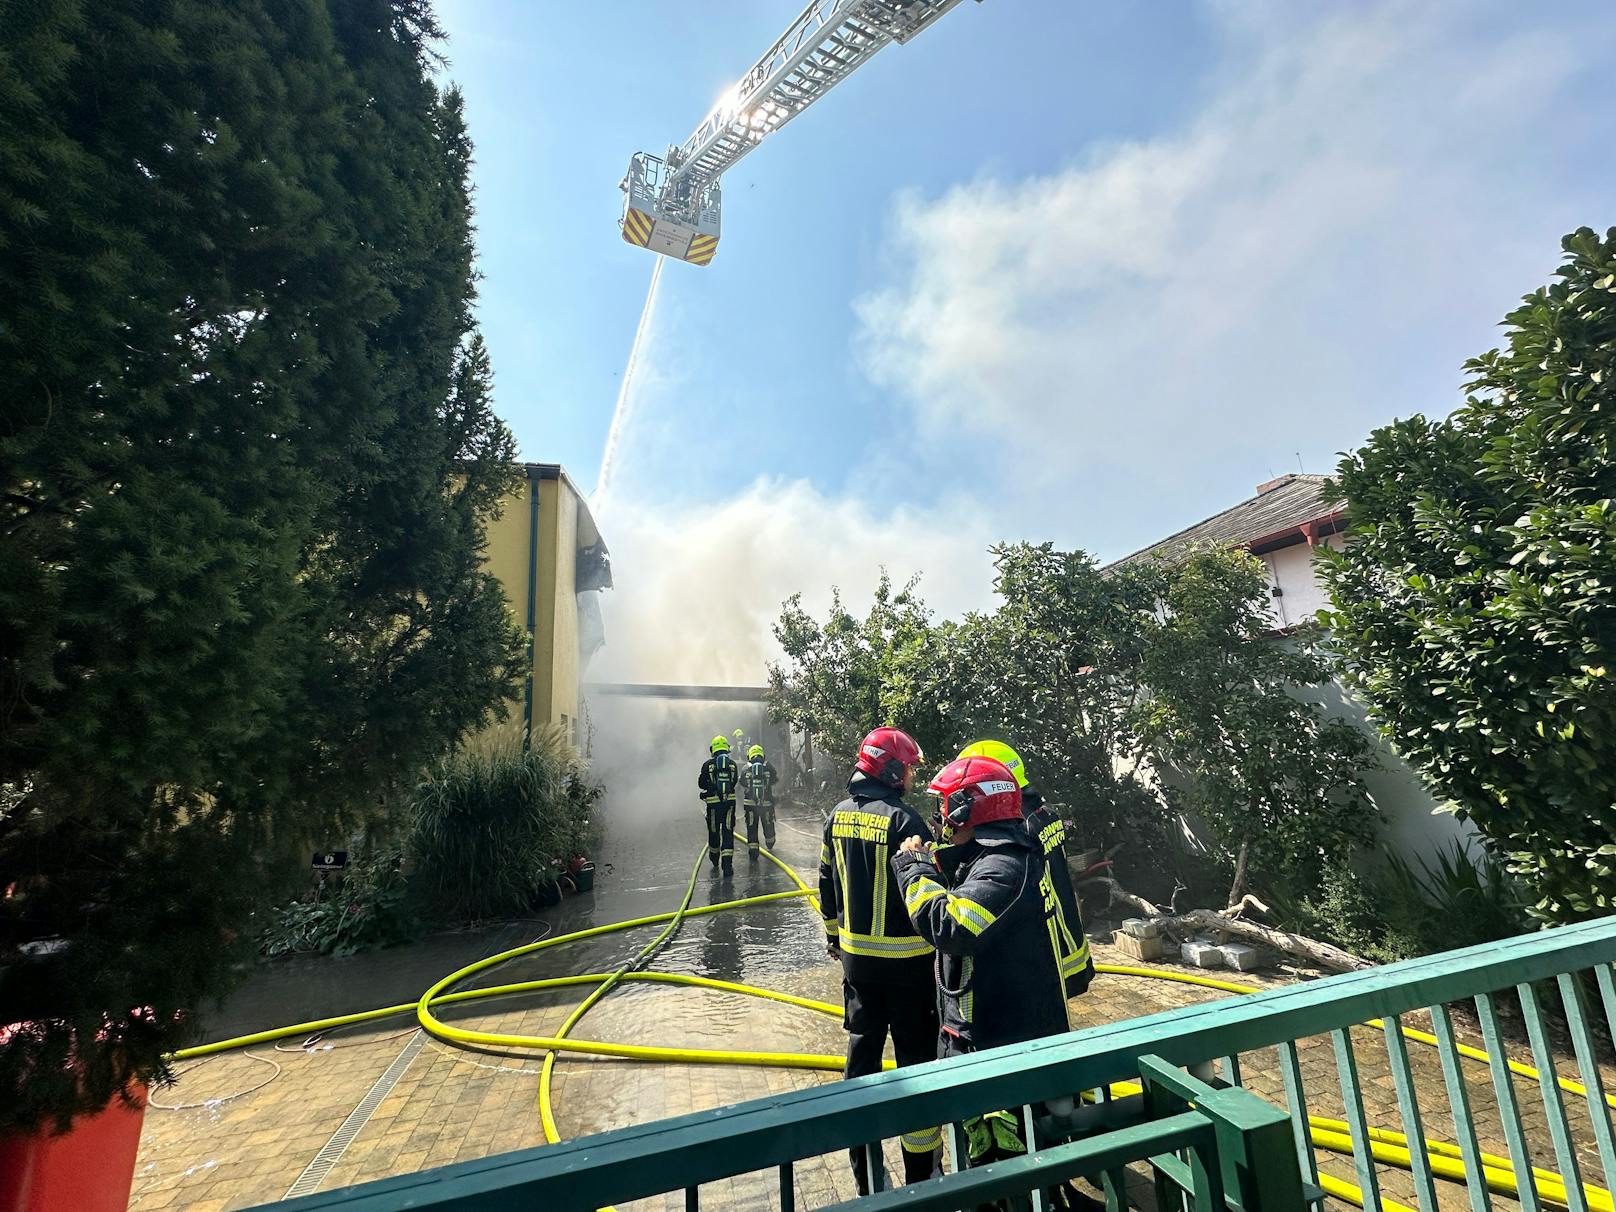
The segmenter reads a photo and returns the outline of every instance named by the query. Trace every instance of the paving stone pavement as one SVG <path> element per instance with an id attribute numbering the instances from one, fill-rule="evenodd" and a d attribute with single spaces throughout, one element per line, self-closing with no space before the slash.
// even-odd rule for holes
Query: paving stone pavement
<path id="1" fill-rule="evenodd" d="M 324 1190 L 544 1144 L 535 1102 L 541 1056 L 472 1052 L 419 1038 L 408 1015 L 331 1033 L 306 1051 L 294 1039 L 181 1067 L 178 1084 L 156 1093 L 157 1104 L 146 1115 L 130 1209 L 239 1209 L 283 1198 L 388 1068 L 414 1043 L 413 1058 L 318 1184 Z M 303 961 L 265 968 L 219 1015 L 214 1037 L 408 1000 L 444 973 L 552 927 L 558 932 L 668 909 L 684 889 L 690 859 L 668 855 L 668 832 L 659 826 L 610 838 L 622 873 L 547 914 L 549 921 L 435 936 L 410 946 L 334 961 Z M 593 1009 L 576 1032 L 582 1039 L 841 1054 L 844 1040 L 838 1018 L 725 992 L 626 983 Z M 834 1081 L 833 1074 L 736 1067 L 647 1064 L 569 1054 L 557 1065 L 554 1098 L 559 1130 L 567 1138 Z M 691 920 L 653 962 L 659 970 L 711 973 L 840 1004 L 840 970 L 824 959 L 822 927 L 805 901 L 788 900 Z M 1228 995 L 1174 982 L 1103 975 L 1072 1007 L 1074 1026 L 1097 1026 Z M 466 1026 L 510 1034 L 551 1035 L 587 991 L 568 988 L 446 1007 L 441 1016 Z M 644 931 L 536 953 L 482 975 L 484 985 L 611 968 L 649 939 Z M 1402 1130 L 1382 1037 L 1370 1029 L 1352 1030 L 1370 1123 Z M 799 1163 L 794 1174 L 797 1207 L 812 1208 L 854 1196 L 845 1155 Z M 1299 1047 L 1309 1107 L 1317 1115 L 1341 1117 L 1342 1100 L 1330 1042 L 1314 1038 Z M 1454 1140 L 1435 1049 L 1409 1045 L 1427 1137 Z M 702 1188 L 703 1209 L 779 1208 L 776 1174 L 745 1174 Z M 1467 1060 L 1463 1071 L 1484 1149 L 1505 1154 L 1488 1067 Z M 701 879 L 696 904 L 788 887 L 781 873 L 762 864 L 738 868 L 733 882 Z M 805 873 L 818 861 L 814 818 L 783 818 L 778 853 Z M 1557 1169 L 1538 1090 L 1516 1080 L 1535 1163 Z M 1277 1104 L 1285 1099 L 1272 1051 L 1241 1057 L 1244 1084 Z M 1601 1182 L 1584 1105 L 1568 1098 L 1585 1176 Z M 1412 1206 L 1409 1175 L 1380 1167 L 1383 1192 Z M 1438 1183 L 1442 1210 L 1469 1207 L 1462 1187 Z M 1239 977 L 1257 987 L 1286 983 L 1310 974 L 1282 972 Z M 1324 1170 L 1352 1181 L 1352 1161 L 1320 1153 Z M 682 1209 L 682 1193 L 634 1207 Z M 1096 945 L 1100 962 L 1125 963 L 1111 947 Z M 1460 1020 L 1464 1041 L 1480 1046 L 1479 1034 Z M 889 1171 L 901 1173 L 895 1144 L 889 1148 Z M 1524 1040 L 1515 1041 L 1510 1054 L 1530 1059 Z M 1136 1189 L 1138 1206 L 1149 1208 L 1148 1190 Z M 1616 1071 L 1605 1070 L 1606 1089 L 1616 1089 Z"/>
<path id="2" fill-rule="evenodd" d="M 194 1109 L 148 1111 L 130 1206 L 144 1212 L 172 1208 L 196 1212 L 240 1208 L 281 1198 L 415 1033 L 394 1022 L 335 1033 L 307 1052 L 286 1042 L 199 1062 L 156 1098 L 161 1105 L 206 1103 Z M 428 1041 L 320 1185 L 327 1189 L 543 1144 L 535 1101 L 539 1059 L 528 1055 L 490 1055 L 454 1049 Z M 572 1056 L 558 1065 L 555 1098 L 560 1129 L 568 1137 L 782 1092 L 833 1078 L 829 1074 L 714 1066 L 669 1066 Z M 731 994 L 640 985 L 622 988 L 589 1015 L 580 1036 L 610 1040 L 667 1043 L 674 1023 L 679 1044 L 839 1053 L 843 1042 L 839 1022 L 814 1013 Z M 1185 985 L 1122 976 L 1101 976 L 1089 994 L 1072 1002 L 1074 1025 L 1087 1026 L 1145 1015 L 1225 995 Z M 579 997 L 571 990 L 501 1000 L 496 1010 L 465 1016 L 482 1029 L 521 1034 L 553 1032 Z M 1369 1123 L 1403 1130 L 1380 1032 L 1365 1028 L 1352 1030 Z M 1315 1037 L 1300 1044 L 1301 1066 L 1310 1112 L 1332 1118 L 1343 1116 L 1342 1097 L 1330 1040 Z M 1455 1142 L 1436 1050 L 1409 1044 L 1427 1137 Z M 797 1166 L 796 1192 L 800 1207 L 814 1207 L 854 1195 L 845 1159 L 833 1156 Z M 777 1176 L 769 1173 L 740 1176 L 702 1189 L 705 1208 L 778 1208 Z M 1507 1155 L 1487 1066 L 1464 1062 L 1466 1084 L 1483 1149 Z M 1514 1081 L 1534 1162 L 1557 1171 L 1543 1100 L 1532 1082 Z M 1279 1105 L 1285 1099 L 1275 1057 L 1249 1054 L 1241 1059 L 1244 1085 Z M 774 983 L 830 1002 L 839 999 L 839 972 L 827 962 Z M 1584 1106 L 1566 1098 L 1584 1179 L 1602 1181 Z M 1414 1205 L 1413 1183 L 1406 1172 L 1382 1165 L 1376 1169 L 1383 1195 Z M 1441 1209 L 1470 1207 L 1462 1186 L 1438 1182 Z M 1351 1160 L 1320 1152 L 1322 1170 L 1356 1182 Z M 683 1208 L 682 1194 L 632 1206 Z M 1240 979 L 1267 986 L 1287 978 L 1249 974 Z M 1101 962 L 1122 962 L 1108 947 L 1095 947 Z M 1464 1041 L 1480 1046 L 1479 1033 L 1460 1024 Z M 1511 1055 L 1529 1060 L 1524 1040 L 1518 1040 Z M 1606 1089 L 1616 1089 L 1616 1071 L 1605 1067 Z M 255 1092 L 229 1098 L 271 1078 Z"/>

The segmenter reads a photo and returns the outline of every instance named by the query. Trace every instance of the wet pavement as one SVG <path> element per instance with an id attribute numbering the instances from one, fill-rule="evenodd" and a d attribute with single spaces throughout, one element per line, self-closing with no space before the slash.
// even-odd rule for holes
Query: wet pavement
<path id="1" fill-rule="evenodd" d="M 331 1033 L 305 1050 L 293 1038 L 187 1067 L 147 1114 L 130 1208 L 216 1212 L 543 1144 L 535 1101 L 541 1053 L 479 1053 L 441 1045 L 402 1017 Z M 411 946 L 342 959 L 308 958 L 264 966 L 212 1020 L 210 1038 L 414 999 L 441 976 L 475 959 L 538 937 L 667 911 L 678 905 L 703 838 L 699 802 L 688 805 L 637 813 L 607 811 L 597 887 L 532 920 L 434 936 Z M 840 1022 L 812 1012 L 729 993 L 639 984 L 619 987 L 574 1032 L 581 1038 L 645 1044 L 841 1053 Z M 720 1066 L 660 1065 L 567 1054 L 557 1066 L 554 1103 L 561 1135 L 571 1137 L 833 1081 L 829 1074 Z M 658 970 L 708 975 L 839 1002 L 839 970 L 825 959 L 818 916 L 804 898 L 691 919 L 651 965 Z M 556 975 L 611 971 L 645 945 L 654 933 L 647 927 L 542 951 L 481 974 L 471 983 L 486 986 Z M 1087 1027 L 1220 997 L 1213 991 L 1148 979 L 1103 976 L 1072 1005 L 1074 1024 Z M 442 1018 L 497 1033 L 550 1035 L 588 990 L 579 987 L 443 1007 Z M 786 875 L 764 859 L 752 866 L 742 852 L 733 878 L 714 877 L 702 861 L 693 904 L 700 905 L 793 888 Z M 1380 1035 L 1354 1030 L 1369 1123 L 1401 1125 Z M 854 1195 L 844 1157 L 803 1162 L 795 1171 L 798 1206 L 813 1207 Z M 1329 1041 L 1301 1043 L 1302 1072 L 1314 1114 L 1340 1116 L 1341 1098 Z M 775 850 L 811 881 L 818 864 L 817 812 L 783 812 Z M 703 1208 L 779 1207 L 773 1172 L 742 1176 L 702 1188 Z M 1429 1137 L 1453 1140 L 1435 1050 L 1410 1048 Z M 1485 1149 L 1505 1152 L 1486 1066 L 1468 1063 L 1464 1073 Z M 1278 1104 L 1284 1099 L 1272 1055 L 1243 1057 L 1245 1085 Z M 1539 1164 L 1553 1165 L 1541 1099 L 1522 1088 L 1527 1131 Z M 1412 1183 L 1403 1171 L 1377 1166 L 1386 1195 L 1413 1203 Z M 1463 1187 L 1438 1184 L 1442 1209 L 1469 1207 Z M 1352 1161 L 1320 1153 L 1322 1168 L 1351 1181 Z M 1577 1133 L 1588 1178 L 1600 1171 L 1585 1132 Z M 682 1194 L 633 1206 L 683 1208 Z M 1242 977 L 1258 985 L 1295 979 L 1284 973 Z M 1100 962 L 1126 962 L 1101 945 Z"/>
<path id="2" fill-rule="evenodd" d="M 179 1083 L 159 1093 L 147 1116 L 131 1208 L 234 1208 L 342 1185 L 544 1143 L 534 1099 L 542 1053 L 482 1053 L 450 1048 L 417 1033 L 406 1015 L 329 1033 L 306 1049 L 297 1038 L 183 1066 Z M 688 804 L 657 811 L 607 813 L 595 887 L 530 920 L 439 934 L 405 947 L 344 958 L 302 957 L 261 967 L 209 1020 L 210 1039 L 414 1000 L 441 976 L 481 957 L 542 937 L 669 911 L 679 904 L 705 837 L 700 803 L 692 793 Z M 583 1038 L 699 1047 L 841 1052 L 840 1023 L 812 1012 L 724 992 L 627 983 L 596 1007 L 574 1033 Z M 650 966 L 771 987 L 839 1002 L 839 974 L 824 956 L 822 926 L 805 897 L 687 920 Z M 715 1067 L 674 1067 L 568 1055 L 557 1068 L 554 1103 L 561 1132 L 570 1137 L 827 1080 L 824 1075 Z M 614 969 L 651 940 L 653 929 L 640 928 L 526 955 L 475 976 L 467 988 Z M 545 991 L 442 1007 L 443 1020 L 505 1034 L 551 1034 L 588 989 Z M 787 875 L 765 859 L 749 860 L 741 840 L 733 876 L 714 874 L 703 856 L 691 904 L 698 906 L 795 888 Z M 785 809 L 774 850 L 811 880 L 818 865 L 817 811 Z M 402 1069 L 340 1155 L 327 1146 L 391 1065 Z M 804 1167 L 802 1194 L 851 1195 L 843 1175 L 815 1175 Z"/>

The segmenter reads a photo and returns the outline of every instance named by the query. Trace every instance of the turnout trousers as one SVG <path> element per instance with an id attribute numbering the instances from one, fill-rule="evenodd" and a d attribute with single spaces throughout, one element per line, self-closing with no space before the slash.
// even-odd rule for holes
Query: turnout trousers
<path id="1" fill-rule="evenodd" d="M 727 874 L 733 871 L 734 837 L 736 810 L 735 803 L 731 801 L 706 805 L 706 818 L 708 834 L 708 850 L 711 863 L 716 867 L 722 863 L 722 869 Z"/>
<path id="2" fill-rule="evenodd" d="M 896 1064 L 901 1067 L 936 1059 L 939 1033 L 935 989 L 931 982 L 861 980 L 855 983 L 844 978 L 844 1024 L 849 1036 L 844 1078 L 852 1078 L 880 1072 L 888 1034 L 892 1039 Z M 905 1133 L 900 1139 L 906 1184 L 930 1178 L 940 1158 L 941 1128 L 932 1127 Z M 867 1180 L 860 1148 L 853 1148 L 850 1157 L 861 1194 L 867 1194 Z"/>
<path id="3" fill-rule="evenodd" d="M 775 810 L 772 804 L 747 804 L 744 808 L 744 817 L 748 851 L 750 857 L 755 858 L 759 855 L 760 833 L 761 828 L 762 844 L 772 849 L 775 844 L 776 835 L 775 824 Z"/>
<path id="4" fill-rule="evenodd" d="M 956 1164 L 973 1168 L 1024 1155 L 1028 1149 L 1020 1107 L 969 1117 L 961 1123 L 968 1157 L 956 1160 Z M 1084 1210 L 1104 1207 L 1101 1203 L 1063 1182 L 1044 1192 L 1048 1206 L 1057 1210 Z M 945 1030 L 938 1035 L 937 1053 L 939 1059 L 973 1053 L 974 1049 Z M 1068 1097 L 1052 1103 L 1038 1103 L 1034 1109 L 1038 1115 L 1054 1111 L 1064 1115 L 1070 1115 L 1075 1100 Z M 1014 1205 L 1004 1201 L 979 1205 L 973 1212 L 1003 1212 Z"/>

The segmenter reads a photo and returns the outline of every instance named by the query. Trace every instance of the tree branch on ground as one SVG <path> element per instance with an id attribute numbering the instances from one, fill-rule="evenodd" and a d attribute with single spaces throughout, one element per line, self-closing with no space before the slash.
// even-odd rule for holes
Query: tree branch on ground
<path id="1" fill-rule="evenodd" d="M 1113 905 L 1122 904 L 1156 923 L 1163 932 L 1179 939 L 1210 931 L 1223 936 L 1257 944 L 1313 964 L 1334 973 L 1357 971 L 1373 966 L 1371 962 L 1328 943 L 1257 923 L 1239 915 L 1247 908 L 1266 908 L 1255 897 L 1245 897 L 1241 905 L 1224 910 L 1198 909 L 1170 914 L 1145 899 L 1130 893 L 1111 877 L 1096 877 L 1082 882 L 1080 887 L 1097 886 L 1107 892 Z"/>

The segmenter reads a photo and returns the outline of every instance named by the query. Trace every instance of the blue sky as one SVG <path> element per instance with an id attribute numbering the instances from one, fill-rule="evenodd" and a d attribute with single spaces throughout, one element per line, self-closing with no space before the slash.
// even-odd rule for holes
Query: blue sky
<path id="1" fill-rule="evenodd" d="M 1597 0 L 1538 5 L 1388 1 L 1339 4 L 990 0 L 962 5 L 908 46 L 891 47 L 726 177 L 723 241 L 712 267 L 667 266 L 603 528 L 617 558 L 610 665 L 623 676 L 758 678 L 779 600 L 797 588 L 819 603 L 833 582 L 859 597 L 884 563 L 899 577 L 923 570 L 926 595 L 945 613 L 985 602 L 986 544 L 998 538 L 1050 539 L 1113 558 L 1235 502 L 1273 472 L 1331 469 L 1336 453 L 1398 414 L 1446 412 L 1457 402 L 1461 360 L 1494 344 L 1498 317 L 1552 271 L 1564 230 L 1616 224 L 1616 97 L 1606 70 L 1616 46 L 1616 5 Z M 499 405 L 529 458 L 562 461 L 585 488 L 593 484 L 652 258 L 618 239 L 619 181 L 631 153 L 680 141 L 798 10 L 793 0 L 562 4 L 521 0 L 441 0 L 451 75 L 463 88 L 476 145 L 483 326 L 494 358 Z"/>

